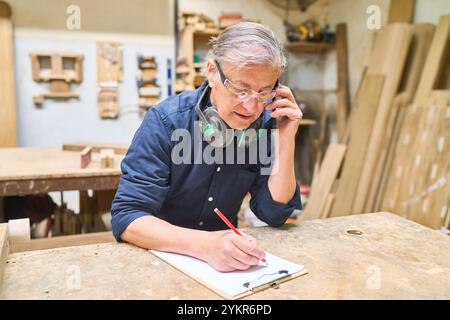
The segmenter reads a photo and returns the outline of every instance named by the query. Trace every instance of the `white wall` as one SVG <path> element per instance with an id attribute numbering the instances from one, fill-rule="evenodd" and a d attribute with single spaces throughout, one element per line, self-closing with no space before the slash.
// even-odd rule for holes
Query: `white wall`
<path id="1" fill-rule="evenodd" d="M 416 0 L 415 5 L 415 10 L 413 18 L 413 23 L 432 23 L 436 24 L 438 22 L 440 15 L 450 14 L 450 0 Z"/>

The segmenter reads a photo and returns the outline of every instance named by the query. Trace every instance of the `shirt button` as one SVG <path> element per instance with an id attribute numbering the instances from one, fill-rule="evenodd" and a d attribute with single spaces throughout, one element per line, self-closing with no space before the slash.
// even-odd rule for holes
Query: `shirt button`
<path id="1" fill-rule="evenodd" d="M 221 171 L 221 167 L 217 167 L 216 171 L 219 172 Z"/>
<path id="2" fill-rule="evenodd" d="M 210 202 L 214 201 L 213 200 L 213 197 L 209 197 L 208 200 Z"/>
<path id="3" fill-rule="evenodd" d="M 198 226 L 201 226 L 205 223 L 202 221 L 201 220 L 198 224 L 200 225 Z"/>

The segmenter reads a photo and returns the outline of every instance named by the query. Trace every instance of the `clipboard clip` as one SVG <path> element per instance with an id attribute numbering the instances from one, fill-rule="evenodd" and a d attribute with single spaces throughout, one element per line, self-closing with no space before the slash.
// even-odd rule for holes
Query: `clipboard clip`
<path id="1" fill-rule="evenodd" d="M 257 279 L 243 284 L 244 286 L 254 293 L 256 293 L 265 290 L 269 288 L 278 289 L 280 284 L 290 279 L 291 277 L 287 270 L 280 270 L 276 273 L 268 274 L 263 275 Z M 259 280 L 262 277 L 268 275 L 273 275 L 275 274 L 285 274 L 285 275 L 281 277 L 267 283 L 251 288 L 249 288 L 252 282 Z"/>

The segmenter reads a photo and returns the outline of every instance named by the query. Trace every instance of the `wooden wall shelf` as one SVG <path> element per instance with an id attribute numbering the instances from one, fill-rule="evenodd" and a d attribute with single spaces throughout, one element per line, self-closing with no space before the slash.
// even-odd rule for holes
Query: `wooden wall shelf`
<path id="1" fill-rule="evenodd" d="M 331 50 L 335 48 L 334 44 L 330 43 L 318 42 L 292 42 L 286 44 L 286 49 L 288 52 L 303 53 L 318 53 L 325 52 Z"/>

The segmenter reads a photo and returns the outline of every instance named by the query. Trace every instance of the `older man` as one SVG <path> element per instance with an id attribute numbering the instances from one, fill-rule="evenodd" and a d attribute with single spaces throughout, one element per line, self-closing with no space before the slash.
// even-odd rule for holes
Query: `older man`
<path id="1" fill-rule="evenodd" d="M 278 83 L 278 79 L 286 64 L 282 45 L 270 30 L 257 23 L 242 22 L 230 26 L 212 41 L 212 48 L 207 65 L 207 81 L 195 90 L 167 98 L 149 111 L 134 137 L 128 152 L 122 163 L 122 175 L 117 193 L 112 206 L 112 221 L 113 233 L 117 240 L 131 243 L 141 247 L 189 255 L 205 261 L 219 271 L 244 270 L 258 263 L 266 255 L 250 235 L 240 236 L 230 231 L 213 211 L 217 206 L 236 226 L 238 212 L 244 196 L 250 191 L 251 197 L 250 205 L 252 210 L 261 220 L 274 227 L 282 225 L 300 203 L 299 189 L 295 179 L 294 164 L 295 137 L 302 115 L 290 89 Z M 229 132 L 244 132 L 250 129 L 263 130 L 272 128 L 275 124 L 278 138 L 269 140 L 269 144 L 277 144 L 273 168 L 278 168 L 269 175 L 262 174 L 263 165 L 259 160 L 255 163 L 180 163 L 174 160 L 174 131 L 182 129 L 191 133 L 200 130 L 203 140 L 192 139 L 191 149 L 214 148 L 216 152 L 229 153 L 246 147 L 233 143 L 239 135 L 230 135 Z"/>

